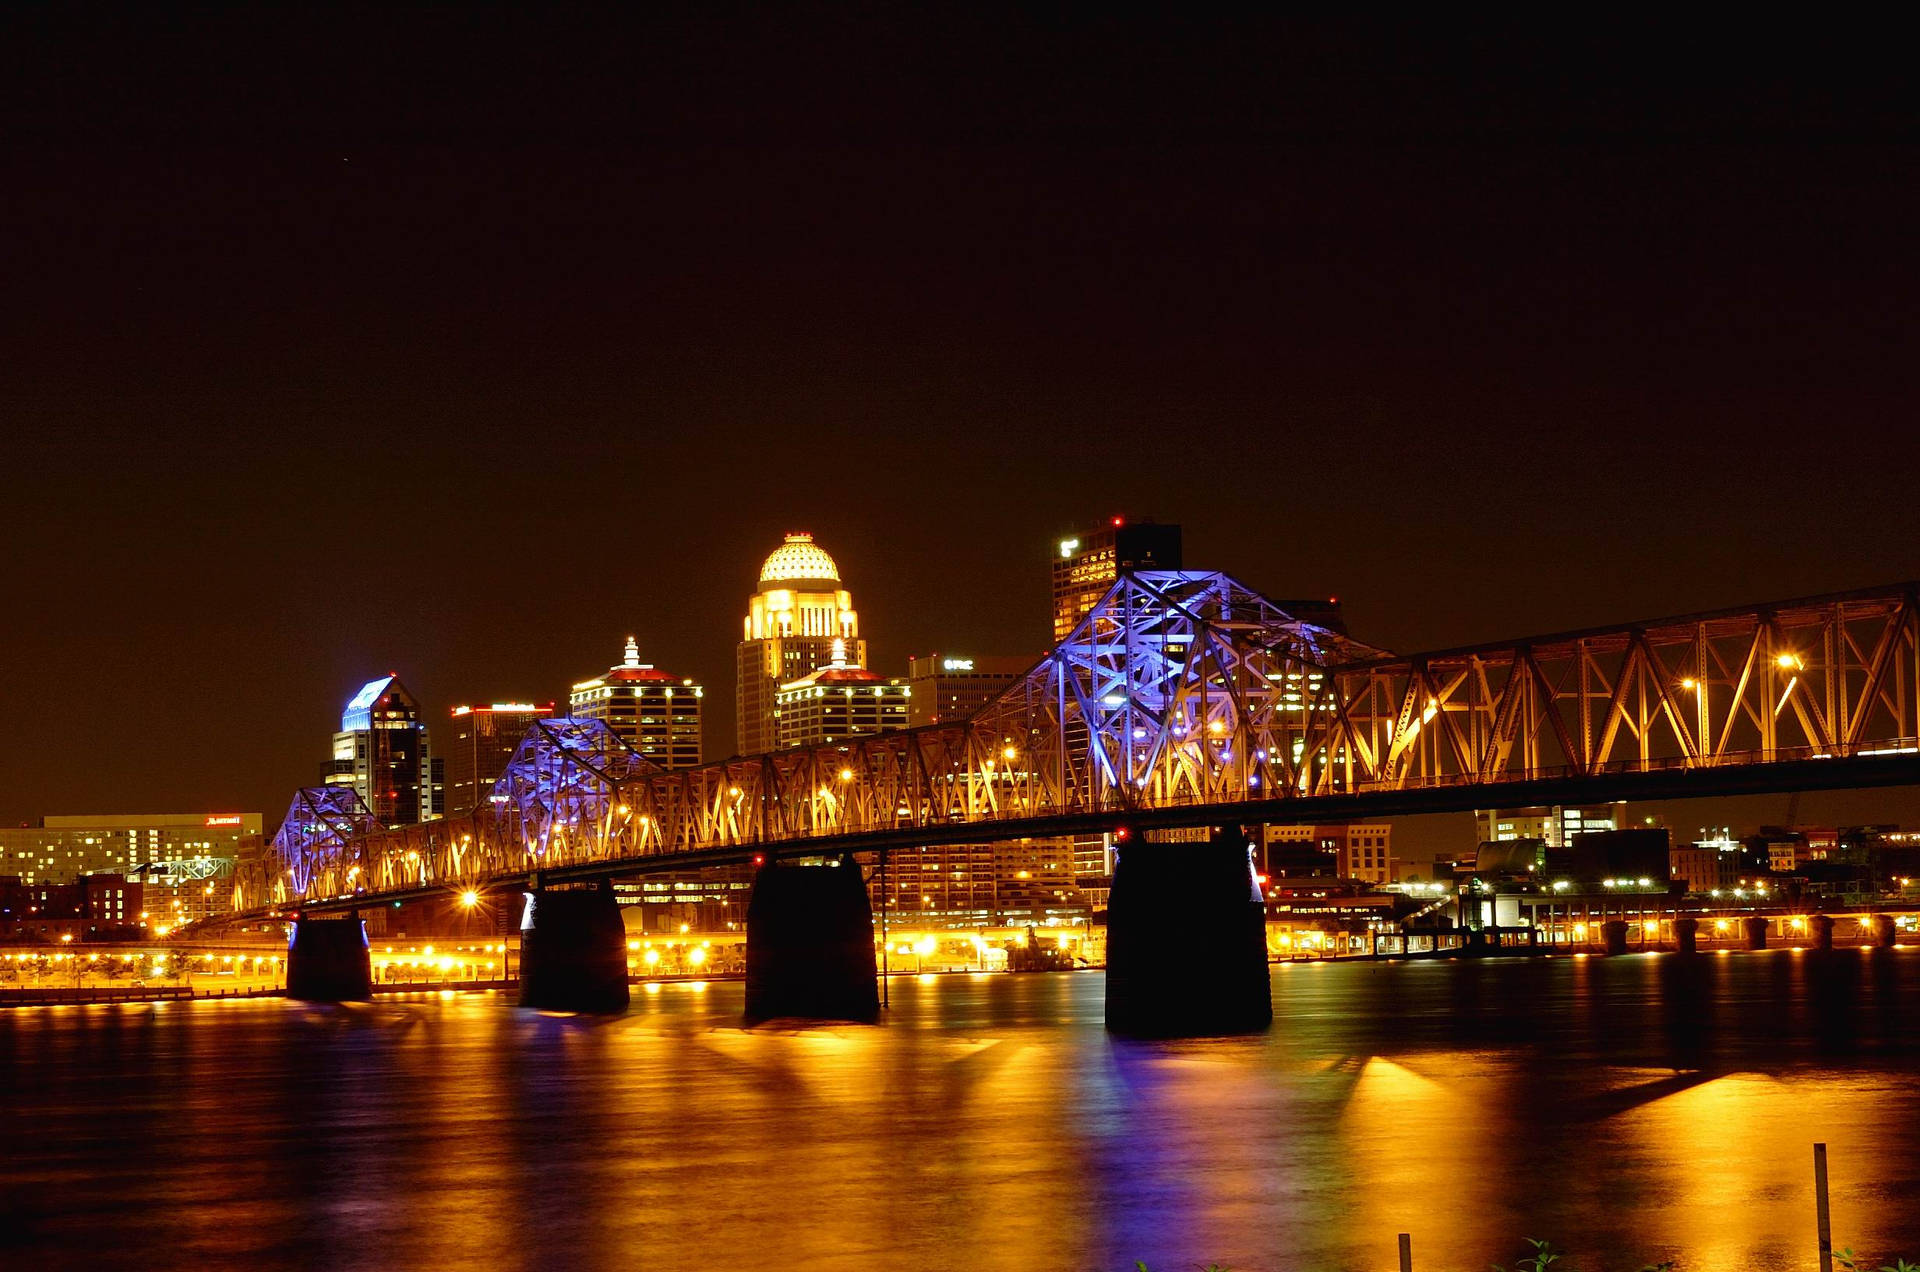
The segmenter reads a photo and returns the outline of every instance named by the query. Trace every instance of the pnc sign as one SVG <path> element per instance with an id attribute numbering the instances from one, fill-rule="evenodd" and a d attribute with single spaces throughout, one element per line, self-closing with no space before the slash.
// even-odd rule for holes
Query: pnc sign
<path id="1" fill-rule="evenodd" d="M 947 658 L 942 661 L 943 671 L 972 671 L 974 667 L 974 660 L 969 658 Z"/>

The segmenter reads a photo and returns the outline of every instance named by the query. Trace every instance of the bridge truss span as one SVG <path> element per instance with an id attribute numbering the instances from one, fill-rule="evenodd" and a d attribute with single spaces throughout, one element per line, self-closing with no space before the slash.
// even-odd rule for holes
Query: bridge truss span
<path id="1" fill-rule="evenodd" d="M 1314 708 L 1317 766 L 1304 795 L 1440 784 L 1487 786 L 1552 777 L 1599 778 L 1609 774 L 1913 754 L 1919 734 L 1920 644 L 1915 585 L 1907 585 L 1357 664 L 1332 671 Z"/>
<path id="2" fill-rule="evenodd" d="M 1281 821 L 1381 815 L 1409 792 L 1438 792 L 1461 808 L 1525 801 L 1544 781 L 1574 782 L 1591 799 L 1622 775 L 1710 771 L 1721 774 L 1811 762 L 1893 757 L 1920 782 L 1920 612 L 1914 584 L 1425 654 L 1397 656 L 1294 617 L 1227 575 L 1201 572 L 1141 572 L 1122 577 L 1070 635 L 1002 695 L 966 721 L 662 772 L 593 720 L 549 720 L 532 727 L 486 806 L 463 818 L 312 840 L 278 835 L 262 870 L 237 874 L 236 898 L 252 905 L 449 887 L 631 863 L 698 864 L 906 842 L 1059 835 L 1128 816 Z"/>

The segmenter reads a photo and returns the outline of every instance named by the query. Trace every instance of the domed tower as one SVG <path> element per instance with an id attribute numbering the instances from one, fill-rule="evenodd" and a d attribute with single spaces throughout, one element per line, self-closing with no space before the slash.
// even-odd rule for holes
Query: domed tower
<path id="1" fill-rule="evenodd" d="M 867 643 L 859 637 L 858 616 L 833 560 L 806 532 L 790 533 L 762 564 L 757 590 L 750 596 L 737 657 L 737 742 L 739 754 L 756 754 L 776 748 L 775 713 L 779 686 L 796 680 L 837 660 L 864 666 Z"/>

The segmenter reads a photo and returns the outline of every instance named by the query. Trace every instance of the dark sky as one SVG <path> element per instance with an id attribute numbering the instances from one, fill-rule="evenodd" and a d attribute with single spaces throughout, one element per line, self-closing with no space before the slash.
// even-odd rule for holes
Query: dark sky
<path id="1" fill-rule="evenodd" d="M 653 661 L 710 683 L 709 755 L 730 750 L 732 649 L 758 562 L 787 528 L 810 528 L 842 564 L 883 671 L 928 648 L 1039 653 L 1050 539 L 1075 523 L 1127 511 L 1185 524 L 1188 565 L 1226 569 L 1272 594 L 1339 594 L 1356 635 L 1402 651 L 1920 577 L 1913 494 L 1920 373 L 1920 119 L 1903 42 L 1886 32 L 1659 25 L 1564 34 L 1553 28 L 1154 22 L 849 8 L 769 20 L 663 7 L 620 27 L 574 16 L 364 11 L 356 18 L 13 7 L 0 20 L 0 696 L 11 731 L 0 765 L 0 821 L 69 811 L 283 809 L 293 787 L 314 780 L 342 702 L 362 679 L 394 669 L 430 703 L 561 695 L 636 633 Z"/>

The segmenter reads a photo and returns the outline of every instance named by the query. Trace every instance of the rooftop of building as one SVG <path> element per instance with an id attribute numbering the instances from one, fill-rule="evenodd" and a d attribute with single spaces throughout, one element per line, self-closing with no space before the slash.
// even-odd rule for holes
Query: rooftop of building
<path id="1" fill-rule="evenodd" d="M 262 821 L 261 813 L 223 813 L 92 814 L 48 815 L 42 819 L 41 829 L 91 829 L 166 828 L 259 829 Z"/>
<path id="2" fill-rule="evenodd" d="M 759 576 L 760 584 L 806 581 L 821 581 L 840 582 L 840 576 L 834 559 L 814 543 L 810 532 L 793 532 L 787 534 L 782 544 L 766 558 Z"/>
<path id="3" fill-rule="evenodd" d="M 386 676 L 367 682 L 348 701 L 343 709 L 341 729 L 344 733 L 371 729 L 371 714 L 376 705 L 388 704 L 390 699 L 398 698 L 400 706 L 418 714 L 418 702 L 398 679 L 397 674 L 389 672 Z"/>
<path id="4" fill-rule="evenodd" d="M 800 689 L 830 685 L 848 686 L 859 685 L 873 686 L 902 684 L 897 680 L 891 680 L 864 666 L 841 663 L 834 663 L 817 669 L 794 681 L 781 685 L 782 692 Z"/>
<path id="5" fill-rule="evenodd" d="M 625 643 L 623 660 L 598 676 L 582 682 L 577 682 L 571 687 L 576 691 L 600 687 L 607 684 L 663 683 L 680 683 L 691 685 L 693 680 L 674 676 L 651 665 L 640 662 L 636 637 L 630 635 Z"/>

